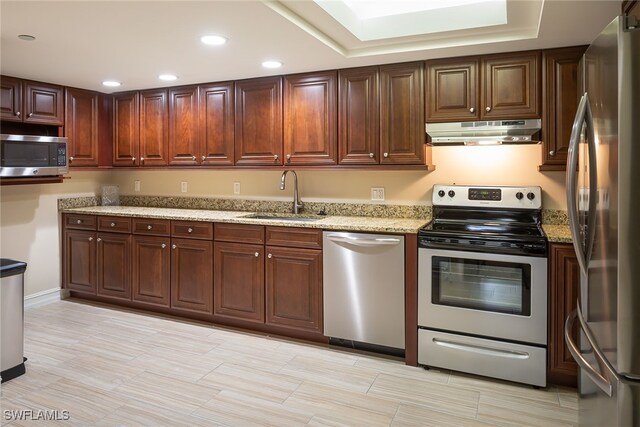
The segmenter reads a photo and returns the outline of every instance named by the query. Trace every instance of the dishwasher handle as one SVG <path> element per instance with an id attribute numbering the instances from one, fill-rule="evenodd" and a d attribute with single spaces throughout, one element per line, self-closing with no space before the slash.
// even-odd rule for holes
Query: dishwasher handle
<path id="1" fill-rule="evenodd" d="M 366 238 L 350 237 L 337 234 L 330 234 L 326 236 L 330 241 L 345 243 L 357 246 L 367 247 L 380 246 L 388 246 L 400 244 L 401 240 L 397 238 Z"/>

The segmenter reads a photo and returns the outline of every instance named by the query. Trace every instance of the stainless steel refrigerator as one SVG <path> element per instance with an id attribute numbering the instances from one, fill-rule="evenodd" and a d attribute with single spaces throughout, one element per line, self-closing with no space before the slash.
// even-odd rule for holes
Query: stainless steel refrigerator
<path id="1" fill-rule="evenodd" d="M 567 193 L 570 224 L 581 276 L 580 293 L 577 309 L 566 319 L 565 340 L 580 369 L 579 384 L 579 426 L 640 426 L 640 28 L 633 18 L 618 17 L 605 28 L 589 47 L 581 60 L 579 82 L 584 94 L 581 98 L 572 131 L 567 168 Z M 574 342 L 571 333 L 576 327 L 579 332 L 578 343 Z"/>

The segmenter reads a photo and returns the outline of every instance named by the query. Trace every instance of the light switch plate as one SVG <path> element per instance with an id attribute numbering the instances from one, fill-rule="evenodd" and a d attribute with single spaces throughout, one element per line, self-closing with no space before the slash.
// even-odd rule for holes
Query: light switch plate
<path id="1" fill-rule="evenodd" d="M 184 181 L 182 182 L 181 183 L 181 191 L 182 193 L 186 193 L 188 189 L 188 183 Z"/>
<path id="2" fill-rule="evenodd" d="M 380 188 L 372 187 L 371 190 L 371 200 L 374 201 L 385 201 L 384 188 Z"/>
<path id="3" fill-rule="evenodd" d="M 240 182 L 234 182 L 233 185 L 233 194 L 237 195 L 241 194 L 241 187 Z"/>
<path id="4" fill-rule="evenodd" d="M 140 180 L 135 180 L 134 183 L 134 191 L 136 192 L 140 192 Z"/>

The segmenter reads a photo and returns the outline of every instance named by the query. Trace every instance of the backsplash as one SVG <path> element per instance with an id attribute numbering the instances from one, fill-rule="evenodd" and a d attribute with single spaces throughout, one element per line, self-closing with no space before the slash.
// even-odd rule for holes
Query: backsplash
<path id="1" fill-rule="evenodd" d="M 542 214 L 542 223 L 552 225 L 569 225 L 568 212 L 563 210 L 547 209 L 543 209 Z"/>

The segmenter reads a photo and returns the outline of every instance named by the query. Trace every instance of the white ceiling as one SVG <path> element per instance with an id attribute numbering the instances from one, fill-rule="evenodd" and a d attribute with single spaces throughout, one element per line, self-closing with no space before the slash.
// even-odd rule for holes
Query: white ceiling
<path id="1" fill-rule="evenodd" d="M 311 0 L 255 1 L 1 1 L 0 73 L 7 75 L 108 92 L 238 79 L 261 76 L 436 58 L 587 44 L 620 12 L 620 0 L 592 1 L 544 0 L 538 30 L 527 27 L 520 40 L 509 41 L 496 30 L 493 38 L 478 34 L 454 32 L 392 39 L 376 44 L 360 41 Z M 229 37 L 229 42 L 221 47 L 204 46 L 199 41 L 200 36 L 213 33 Z M 265 59 L 278 59 L 285 64 L 280 70 L 266 70 L 260 65 Z M 156 77 L 162 73 L 174 73 L 180 77 L 176 82 L 161 82 Z M 120 80 L 124 84 L 116 89 L 105 88 L 100 82 L 109 79 Z M 36 41 L 24 41 L 17 38 L 20 33 L 36 36 Z M 541 1 L 508 0 L 512 3 L 537 3 Z"/>

